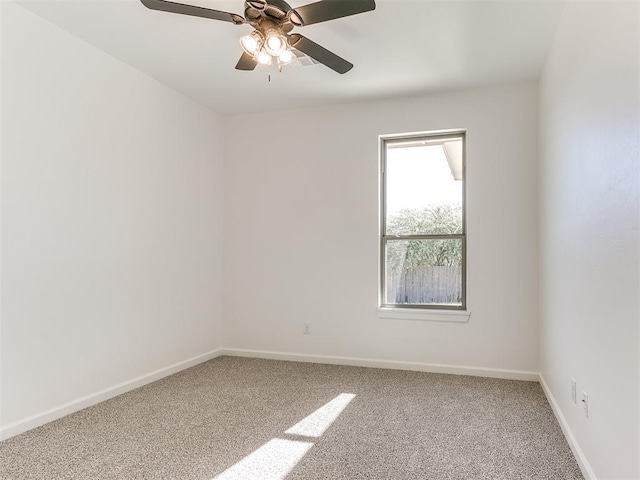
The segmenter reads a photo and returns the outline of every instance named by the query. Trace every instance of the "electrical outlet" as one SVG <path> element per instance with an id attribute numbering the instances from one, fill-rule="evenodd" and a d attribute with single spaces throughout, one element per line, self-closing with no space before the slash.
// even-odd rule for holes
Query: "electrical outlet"
<path id="1" fill-rule="evenodd" d="M 312 334 L 311 333 L 310 323 L 303 323 L 303 334 L 308 335 Z"/>
<path id="2" fill-rule="evenodd" d="M 571 381 L 571 397 L 574 404 L 578 403 L 577 402 L 576 385 L 576 380 L 572 378 Z"/>
<path id="3" fill-rule="evenodd" d="M 586 392 L 582 392 L 582 402 L 584 414 L 586 418 L 589 418 L 589 398 L 587 393 Z"/>

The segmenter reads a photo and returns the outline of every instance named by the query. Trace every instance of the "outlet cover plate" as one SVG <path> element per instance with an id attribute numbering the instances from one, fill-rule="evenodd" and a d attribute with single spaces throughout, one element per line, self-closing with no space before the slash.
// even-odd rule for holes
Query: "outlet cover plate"
<path id="1" fill-rule="evenodd" d="M 589 397 L 587 393 L 586 392 L 582 392 L 582 403 L 585 417 L 589 419 Z"/>

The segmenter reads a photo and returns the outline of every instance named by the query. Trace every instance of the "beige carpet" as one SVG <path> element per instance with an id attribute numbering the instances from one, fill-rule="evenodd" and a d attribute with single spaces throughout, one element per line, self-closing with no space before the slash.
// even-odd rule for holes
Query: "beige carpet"
<path id="1" fill-rule="evenodd" d="M 537 383 L 460 376 L 225 357 L 221 357 L 0 443 L 0 478 L 4 480 L 33 479 L 182 479 L 186 480 L 357 479 L 574 479 L 583 478 L 540 387 Z"/>

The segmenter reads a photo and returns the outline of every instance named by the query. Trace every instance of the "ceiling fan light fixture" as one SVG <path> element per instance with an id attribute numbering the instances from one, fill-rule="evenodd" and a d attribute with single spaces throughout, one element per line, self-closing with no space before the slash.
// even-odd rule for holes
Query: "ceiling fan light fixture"
<path id="1" fill-rule="evenodd" d="M 272 58 L 270 54 L 269 54 L 263 49 L 257 53 L 256 58 L 257 62 L 263 65 L 271 65 L 272 63 Z"/>
<path id="2" fill-rule="evenodd" d="M 292 62 L 296 57 L 291 50 L 287 49 L 282 52 L 278 58 L 279 64 L 281 65 L 285 65 Z"/>
<path id="3" fill-rule="evenodd" d="M 275 56 L 280 56 L 287 48 L 286 38 L 278 32 L 269 32 L 266 37 L 265 45 L 265 49 L 270 55 Z"/>
<path id="4" fill-rule="evenodd" d="M 242 47 L 245 52 L 252 56 L 256 56 L 263 46 L 264 40 L 261 33 L 255 29 L 251 34 L 245 35 L 240 38 L 240 43 Z"/>

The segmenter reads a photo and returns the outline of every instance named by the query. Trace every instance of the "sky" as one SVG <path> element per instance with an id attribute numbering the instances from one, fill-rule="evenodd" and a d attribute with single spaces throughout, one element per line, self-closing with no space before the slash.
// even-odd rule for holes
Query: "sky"
<path id="1" fill-rule="evenodd" d="M 452 175 L 441 145 L 420 145 L 413 147 L 387 149 L 386 179 L 387 183 L 387 203 L 386 207 L 387 215 L 391 216 L 403 209 L 421 209 L 430 205 L 448 203 L 462 203 L 462 181 L 455 181 Z"/>

